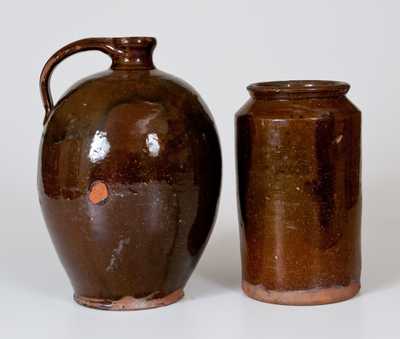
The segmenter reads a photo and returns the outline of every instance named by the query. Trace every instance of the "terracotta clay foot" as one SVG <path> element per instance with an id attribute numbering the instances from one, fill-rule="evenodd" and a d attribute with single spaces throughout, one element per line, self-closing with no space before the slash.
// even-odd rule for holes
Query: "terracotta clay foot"
<path id="1" fill-rule="evenodd" d="M 184 295 L 183 289 L 179 289 L 161 298 L 157 298 L 153 299 L 151 295 L 147 297 L 141 298 L 135 298 L 128 296 L 122 298 L 118 300 L 101 299 L 85 297 L 76 295 L 74 295 L 74 300 L 79 304 L 87 307 L 105 310 L 123 311 L 128 310 L 138 310 L 154 308 L 169 305 L 176 302 L 181 299 Z"/>
<path id="2" fill-rule="evenodd" d="M 267 303 L 287 305 L 317 305 L 333 303 L 343 301 L 351 298 L 357 294 L 360 289 L 360 282 L 353 282 L 347 286 L 342 286 L 326 288 L 317 288 L 308 290 L 290 291 L 277 291 L 267 290 L 261 285 L 254 285 L 244 281 L 242 283 L 242 288 L 245 294 L 249 297 Z"/>

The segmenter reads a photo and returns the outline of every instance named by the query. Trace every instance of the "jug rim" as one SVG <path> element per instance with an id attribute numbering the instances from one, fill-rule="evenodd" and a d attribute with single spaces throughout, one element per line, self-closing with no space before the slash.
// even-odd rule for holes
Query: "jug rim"
<path id="1" fill-rule="evenodd" d="M 118 45 L 132 46 L 139 47 L 146 47 L 155 45 L 157 41 L 155 37 L 145 36 L 128 36 L 124 37 L 114 37 L 108 38 L 114 43 Z"/>

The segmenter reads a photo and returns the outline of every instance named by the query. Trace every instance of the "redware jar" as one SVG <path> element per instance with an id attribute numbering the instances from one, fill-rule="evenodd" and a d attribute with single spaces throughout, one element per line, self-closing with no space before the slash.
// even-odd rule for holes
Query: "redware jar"
<path id="1" fill-rule="evenodd" d="M 331 81 L 284 81 L 252 84 L 248 87 L 251 97 L 236 115 L 238 192 L 243 274 L 242 288 L 248 296 L 265 302 L 298 305 L 324 304 L 348 299 L 356 294 L 360 287 L 361 254 L 360 249 L 361 203 L 360 158 L 361 112 L 345 97 L 350 86 L 346 83 Z"/>

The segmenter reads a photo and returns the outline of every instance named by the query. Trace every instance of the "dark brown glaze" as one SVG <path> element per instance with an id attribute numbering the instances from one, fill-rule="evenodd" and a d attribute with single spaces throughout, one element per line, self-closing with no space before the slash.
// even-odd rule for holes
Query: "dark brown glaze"
<path id="1" fill-rule="evenodd" d="M 344 96 L 350 87 L 346 83 L 327 81 L 289 81 L 254 84 L 248 87 L 252 96 L 236 115 L 237 161 L 239 211 L 241 238 L 243 289 L 251 297 L 267 302 L 287 304 L 314 304 L 334 302 L 350 298 L 359 291 L 361 262 L 360 243 L 361 210 L 360 159 L 361 112 Z"/>
<path id="2" fill-rule="evenodd" d="M 196 265 L 212 230 L 219 197 L 221 177 L 221 155 L 217 133 L 209 111 L 197 93 L 186 83 L 154 68 L 151 55 L 156 42 L 153 38 L 97 38 L 81 40 L 66 46 L 48 60 L 41 77 L 41 89 L 46 112 L 46 116 L 39 160 L 38 183 L 40 201 L 45 219 L 53 242 L 75 290 L 75 299 L 82 304 L 105 309 L 135 309 L 166 305 L 179 299 L 183 294 L 182 290 Z M 53 106 L 48 84 L 53 69 L 64 57 L 89 49 L 101 50 L 112 58 L 111 69 L 87 78 L 77 83 Z"/>

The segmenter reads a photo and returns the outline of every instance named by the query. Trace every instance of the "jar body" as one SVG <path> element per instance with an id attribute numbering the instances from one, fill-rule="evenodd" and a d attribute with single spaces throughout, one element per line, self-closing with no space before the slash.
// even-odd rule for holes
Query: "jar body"
<path id="1" fill-rule="evenodd" d="M 101 73 L 78 83 L 55 106 L 44 128 L 39 159 L 38 185 L 41 207 L 53 242 L 75 290 L 75 300 L 87 306 L 111 310 L 149 308 L 168 304 L 182 297 L 185 284 L 196 265 L 212 230 L 218 202 L 221 177 L 221 155 L 217 133 L 210 113 L 195 91 L 184 82 L 155 69 L 145 70 L 119 69 Z"/>
<path id="2" fill-rule="evenodd" d="M 361 260 L 360 244 L 361 208 L 360 172 L 360 148 L 361 116 L 359 110 L 344 96 L 331 97 L 270 99 L 253 98 L 238 112 L 236 120 L 239 211 L 243 276 L 243 289 L 251 297 L 268 302 L 287 304 L 317 304 L 333 302 L 346 299 L 356 294 L 359 288 Z"/>

